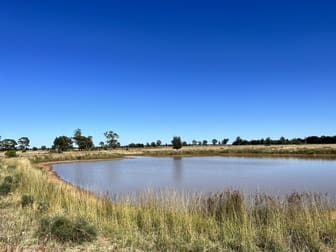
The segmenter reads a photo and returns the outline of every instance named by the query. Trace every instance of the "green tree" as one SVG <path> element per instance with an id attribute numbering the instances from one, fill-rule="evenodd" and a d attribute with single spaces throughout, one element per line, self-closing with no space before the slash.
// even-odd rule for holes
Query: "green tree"
<path id="1" fill-rule="evenodd" d="M 212 139 L 212 144 L 215 145 L 219 142 L 218 141 L 217 139 Z"/>
<path id="2" fill-rule="evenodd" d="M 66 151 L 73 148 L 72 143 L 72 139 L 66 136 L 59 136 L 54 139 L 54 142 L 52 148 L 56 150 L 57 152 L 61 152 Z"/>
<path id="3" fill-rule="evenodd" d="M 160 147 L 162 143 L 161 140 L 157 140 L 156 143 L 156 145 Z"/>
<path id="4" fill-rule="evenodd" d="M 180 137 L 178 136 L 174 136 L 172 141 L 171 142 L 173 146 L 174 149 L 178 149 L 182 148 L 182 142 Z"/>
<path id="5" fill-rule="evenodd" d="M 88 150 L 93 148 L 94 146 L 92 139 L 92 136 L 83 136 L 81 130 L 82 129 L 76 129 L 74 132 L 73 140 L 74 140 L 76 145 L 77 145 L 79 150 Z"/>
<path id="6" fill-rule="evenodd" d="M 197 145 L 197 141 L 196 140 L 192 140 L 192 145 L 195 145 L 193 146 Z"/>
<path id="7" fill-rule="evenodd" d="M 236 140 L 231 144 L 234 145 L 242 145 L 243 143 L 243 141 L 241 137 L 239 136 L 237 136 Z"/>
<path id="8" fill-rule="evenodd" d="M 287 143 L 288 141 L 285 137 L 281 136 L 283 137 L 280 137 L 279 141 L 281 145 L 282 144 L 283 145 Z"/>
<path id="9" fill-rule="evenodd" d="M 20 137 L 22 138 L 18 139 L 19 149 L 23 150 L 21 151 L 26 151 L 29 146 L 30 142 L 29 138 L 27 137 Z"/>
<path id="10" fill-rule="evenodd" d="M 208 145 L 208 141 L 207 140 L 203 140 L 202 143 L 202 145 L 207 146 Z"/>
<path id="11" fill-rule="evenodd" d="M 110 130 L 110 131 L 105 132 L 104 135 L 106 138 L 106 145 L 110 148 L 115 148 L 119 146 L 119 142 L 118 141 L 119 135 L 116 133 Z"/>
<path id="12" fill-rule="evenodd" d="M 269 137 L 265 139 L 265 145 L 271 145 L 272 141 L 270 137 Z"/>
<path id="13" fill-rule="evenodd" d="M 223 144 L 221 145 L 226 145 L 228 143 L 229 139 L 228 138 L 224 138 L 221 143 Z"/>
<path id="14" fill-rule="evenodd" d="M 13 139 L 5 139 L 1 141 L 2 145 L 2 149 L 5 150 L 15 150 L 16 148 L 17 142 Z"/>
<path id="15" fill-rule="evenodd" d="M 105 148 L 105 143 L 102 141 L 100 141 L 99 144 L 101 149 Z"/>

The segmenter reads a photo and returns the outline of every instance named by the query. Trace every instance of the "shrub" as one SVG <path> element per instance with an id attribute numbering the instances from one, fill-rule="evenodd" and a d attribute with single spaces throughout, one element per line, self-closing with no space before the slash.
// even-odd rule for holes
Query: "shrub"
<path id="1" fill-rule="evenodd" d="M 45 201 L 38 201 L 37 204 L 37 209 L 40 213 L 45 212 L 49 209 L 50 205 L 49 206 L 49 202 Z"/>
<path id="2" fill-rule="evenodd" d="M 5 156 L 9 158 L 16 157 L 17 155 L 16 156 L 16 151 L 14 150 L 9 150 L 5 152 Z"/>
<path id="3" fill-rule="evenodd" d="M 63 216 L 57 216 L 52 218 L 43 218 L 40 223 L 40 226 L 38 232 L 39 236 L 50 239 L 54 239 L 62 243 L 70 241 L 73 242 L 81 243 L 85 241 L 91 241 L 96 238 L 96 229 L 91 225 L 83 219 L 79 219 L 75 221 L 71 221 L 71 220 Z"/>
<path id="4" fill-rule="evenodd" d="M 6 176 L 4 179 L 4 183 L 12 184 L 13 182 L 13 178 L 10 176 Z"/>
<path id="5" fill-rule="evenodd" d="M 3 182 L 5 183 L 0 184 L 0 195 L 3 196 L 8 195 L 11 191 L 11 184 L 7 183 Z"/>
<path id="6" fill-rule="evenodd" d="M 21 206 L 24 207 L 28 206 L 32 206 L 34 202 L 34 199 L 32 195 L 22 195 L 21 200 Z"/>

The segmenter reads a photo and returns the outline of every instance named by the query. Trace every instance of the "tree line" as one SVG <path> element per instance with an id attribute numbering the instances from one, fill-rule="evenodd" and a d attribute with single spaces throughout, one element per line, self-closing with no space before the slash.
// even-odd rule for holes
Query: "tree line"
<path id="1" fill-rule="evenodd" d="M 76 144 L 78 149 L 81 150 L 91 150 L 95 148 L 93 141 L 93 137 L 91 136 L 84 136 L 82 133 L 81 129 L 76 129 L 72 137 L 64 136 L 59 136 L 55 138 L 52 147 L 52 149 L 58 152 L 61 152 L 73 149 L 74 148 L 73 144 Z M 116 148 L 120 146 L 120 144 L 118 141 L 119 135 L 116 133 L 110 130 L 105 132 L 104 135 L 106 139 L 105 143 L 102 140 L 99 144 L 100 148 Z"/>
<path id="2" fill-rule="evenodd" d="M 229 140 L 228 138 L 224 138 L 223 140 L 216 139 L 212 139 L 210 143 L 208 140 L 193 140 L 189 143 L 181 140 L 181 145 L 184 146 L 199 146 L 218 145 L 225 145 L 227 144 Z M 151 147 L 172 146 L 173 144 L 174 143 L 168 144 L 169 143 L 162 144 L 162 142 L 161 140 L 157 140 L 149 143 L 148 141 L 146 144 L 142 143 L 131 143 L 126 147 L 133 148 L 138 148 Z"/>
<path id="3" fill-rule="evenodd" d="M 118 140 L 120 135 L 111 130 L 105 132 L 104 135 L 107 140 L 99 142 L 99 148 L 94 145 L 92 136 L 86 136 L 82 134 L 82 130 L 78 128 L 74 131 L 73 136 L 59 136 L 54 139 L 51 149 L 58 152 L 70 150 L 75 148 L 74 143 L 79 150 L 90 150 L 98 148 L 103 149 L 113 149 L 121 146 Z M 265 138 L 249 140 L 243 139 L 238 136 L 232 143 L 232 145 L 279 145 L 302 144 L 336 144 L 336 136 L 309 136 L 305 138 L 294 138 L 290 139 L 283 137 L 277 139 Z M 174 136 L 170 143 L 163 144 L 161 140 L 157 140 L 150 143 L 131 143 L 122 147 L 131 148 L 158 147 L 164 146 L 176 149 L 182 148 L 184 146 L 197 146 L 220 145 L 227 145 L 230 139 L 226 138 L 221 140 L 217 139 L 213 139 L 209 142 L 206 140 L 193 140 L 189 143 L 182 141 L 180 136 Z M 27 151 L 30 146 L 30 139 L 25 136 L 16 140 L 7 138 L 2 140 L 0 135 L 0 151 L 17 150 Z M 41 150 L 46 150 L 47 146 L 41 146 Z M 37 150 L 37 148 L 33 146 L 32 150 Z"/>
<path id="4" fill-rule="evenodd" d="M 284 137 L 282 137 L 278 139 L 272 139 L 269 137 L 265 139 L 264 138 L 252 140 L 245 140 L 238 136 L 232 144 L 233 145 L 281 145 L 302 144 L 336 144 L 336 136 L 309 136 L 305 138 L 296 138 L 288 139 Z"/>

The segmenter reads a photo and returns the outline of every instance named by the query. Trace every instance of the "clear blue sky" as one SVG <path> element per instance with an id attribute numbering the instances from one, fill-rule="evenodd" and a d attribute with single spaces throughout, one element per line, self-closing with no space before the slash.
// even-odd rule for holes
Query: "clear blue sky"
<path id="1" fill-rule="evenodd" d="M 304 137 L 310 135 L 336 135 L 336 3 L 332 1 L 230 1 L 185 1 L 181 0 L 157 1 L 87 1 L 83 0 L 23 1 L 8 0 L 0 2 L 0 85 L 1 89 L 0 124 L 0 135 L 4 138 L 30 137 L 32 146 L 51 145 L 55 137 L 61 135 L 71 135 L 76 128 L 81 128 L 84 135 L 93 135 L 95 144 L 104 139 L 103 133 L 109 129 L 118 133 L 122 144 L 133 142 L 150 142 L 159 139 L 168 143 L 175 134 L 187 141 L 229 137 L 232 142 L 237 135 L 248 139 L 266 137 Z"/>

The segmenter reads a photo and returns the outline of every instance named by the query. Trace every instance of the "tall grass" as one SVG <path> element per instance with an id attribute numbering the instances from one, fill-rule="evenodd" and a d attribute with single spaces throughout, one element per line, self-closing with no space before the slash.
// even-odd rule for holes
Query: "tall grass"
<path id="1" fill-rule="evenodd" d="M 259 195 L 249 198 L 237 191 L 229 191 L 208 195 L 197 195 L 185 194 L 172 191 L 153 192 L 149 191 L 143 194 L 125 197 L 121 197 L 115 202 L 102 198 L 98 198 L 87 192 L 78 190 L 71 186 L 55 180 L 51 180 L 47 173 L 26 159 L 5 160 L 2 165 L 5 169 L 16 167 L 16 172 L 21 178 L 16 193 L 32 195 L 36 202 L 40 201 L 47 202 L 50 206 L 48 210 L 41 215 L 36 209 L 30 211 L 30 218 L 34 219 L 33 223 L 37 223 L 41 217 L 64 215 L 74 219 L 83 218 L 95 226 L 98 230 L 101 236 L 120 247 L 137 248 L 147 251 L 331 251 L 336 249 L 336 222 L 333 218 L 333 203 L 324 196 L 319 195 L 295 193 L 282 200 L 265 195 Z M 37 225 L 31 227 L 37 229 Z"/>

